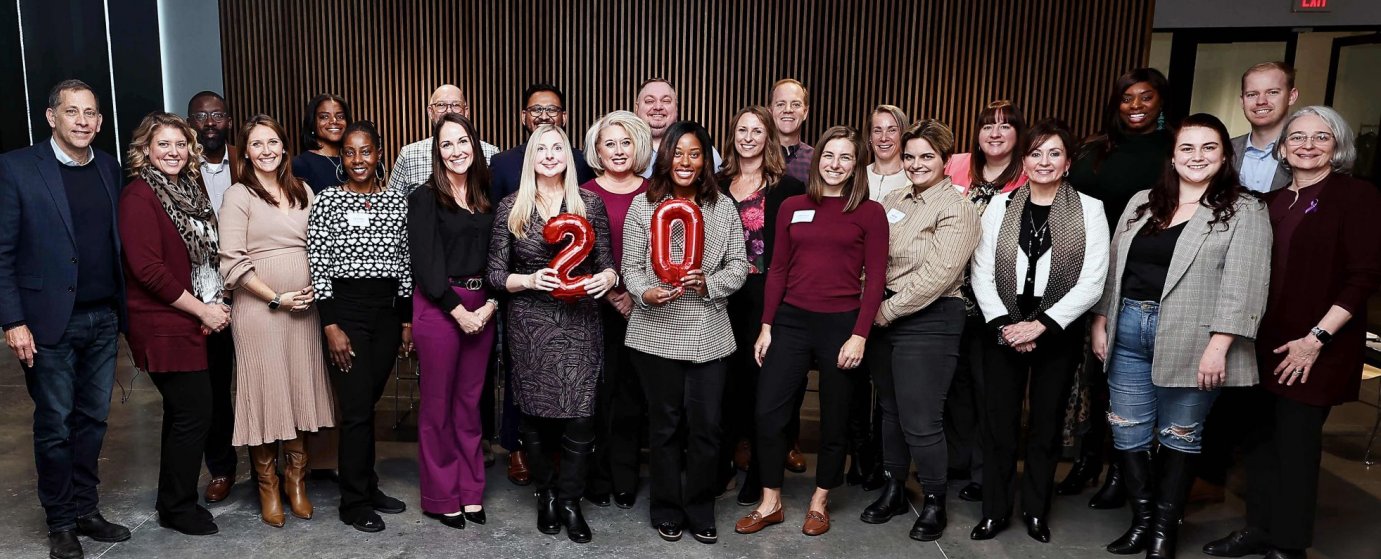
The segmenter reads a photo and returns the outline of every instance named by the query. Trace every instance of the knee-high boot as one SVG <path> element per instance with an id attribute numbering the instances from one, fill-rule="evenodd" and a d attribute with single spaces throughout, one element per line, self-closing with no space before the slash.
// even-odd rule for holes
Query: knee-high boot
<path id="1" fill-rule="evenodd" d="M 1190 455 L 1162 445 L 1158 452 L 1158 463 L 1157 468 L 1159 476 L 1154 507 L 1154 512 L 1146 558 L 1151 559 L 1171 559 L 1175 557 L 1178 526 L 1182 516 L 1190 479 L 1188 463 Z"/>
<path id="2" fill-rule="evenodd" d="M 305 447 L 303 434 L 299 433 L 297 438 L 281 442 L 286 463 L 283 478 L 284 490 L 287 496 L 291 512 L 295 516 L 302 519 L 311 519 L 314 511 L 306 490 L 305 480 L 308 470 L 308 458 Z"/>
<path id="3" fill-rule="evenodd" d="M 557 512 L 560 522 L 565 528 L 569 539 L 577 543 L 588 543 L 592 538 L 591 530 L 583 516 L 581 501 L 590 457 L 594 445 L 593 441 L 574 441 L 566 437 L 562 437 L 562 454 L 560 468 L 560 496 Z"/>
<path id="4" fill-rule="evenodd" d="M 274 527 L 281 527 L 285 524 L 285 520 L 280 493 L 280 483 L 276 468 L 277 444 L 270 443 L 251 447 L 251 456 L 258 481 L 259 495 L 261 506 L 261 517 L 263 522 Z"/>
<path id="5" fill-rule="evenodd" d="M 1119 538 L 1105 547 L 1110 553 L 1127 555 L 1139 553 L 1145 550 L 1149 540 L 1153 513 L 1152 497 L 1154 476 L 1151 451 L 1143 451 L 1121 452 L 1122 466 L 1121 472 L 1132 514 L 1132 523 L 1128 530 Z"/>
<path id="6" fill-rule="evenodd" d="M 551 457 L 547 454 L 538 431 L 536 429 L 522 432 L 522 445 L 527 458 L 530 479 L 536 489 L 537 523 L 538 530 L 545 534 L 555 534 L 560 532 L 560 523 L 557 515 L 556 504 L 557 496 L 554 481 L 554 469 Z"/>

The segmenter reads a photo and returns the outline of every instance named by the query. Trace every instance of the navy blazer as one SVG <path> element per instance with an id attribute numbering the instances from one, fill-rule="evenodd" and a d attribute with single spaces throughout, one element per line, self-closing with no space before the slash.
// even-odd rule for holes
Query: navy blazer
<path id="1" fill-rule="evenodd" d="M 495 155 L 490 162 L 491 176 L 491 205 L 497 207 L 499 201 L 518 190 L 526 146 L 525 143 Z M 585 155 L 581 150 L 572 148 L 572 155 L 575 161 L 575 168 L 578 184 L 583 184 L 596 177 L 585 159 Z"/>
<path id="2" fill-rule="evenodd" d="M 76 297 L 77 273 L 77 250 L 71 214 L 57 159 L 50 141 L 43 142 L 0 155 L 0 325 L 23 322 L 28 326 L 37 344 L 50 345 L 60 342 L 71 317 Z M 113 156 L 94 149 L 94 160 L 90 164 L 97 166 L 110 201 L 112 230 L 110 247 L 116 254 L 116 263 L 121 261 L 116 209 L 122 184 L 120 166 Z M 125 326 L 123 274 L 116 273 L 121 328 Z"/>

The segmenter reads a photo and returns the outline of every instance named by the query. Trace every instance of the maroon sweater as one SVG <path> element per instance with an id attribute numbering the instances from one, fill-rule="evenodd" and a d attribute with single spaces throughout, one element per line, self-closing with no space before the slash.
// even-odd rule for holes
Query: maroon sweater
<path id="1" fill-rule="evenodd" d="M 136 179 L 123 189 L 119 202 L 118 223 L 123 253 L 129 315 L 127 339 L 136 365 L 150 373 L 200 371 L 208 368 L 206 336 L 200 333 L 200 320 L 171 306 L 183 292 L 192 292 L 190 260 L 186 246 L 149 184 L 142 179 Z"/>
<path id="2" fill-rule="evenodd" d="M 772 261 L 766 281 L 763 324 L 771 324 L 781 302 L 812 312 L 831 313 L 859 311 L 852 333 L 866 338 L 883 299 L 889 246 L 889 228 L 882 205 L 871 200 L 863 202 L 854 212 L 844 213 L 845 200 L 841 197 L 825 197 L 818 205 L 805 194 L 786 199 L 778 210 Z M 865 273 L 873 275 L 875 281 L 861 281 Z M 805 222 L 806 212 L 813 212 L 814 216 Z"/>

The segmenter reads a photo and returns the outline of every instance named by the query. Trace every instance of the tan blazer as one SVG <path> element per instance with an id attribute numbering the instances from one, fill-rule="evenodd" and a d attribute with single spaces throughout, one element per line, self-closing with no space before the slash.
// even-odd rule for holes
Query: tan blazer
<path id="1" fill-rule="evenodd" d="M 1272 231 L 1266 205 L 1253 196 L 1244 195 L 1237 204 L 1235 216 L 1227 223 L 1209 224 L 1214 215 L 1210 208 L 1200 206 L 1186 225 L 1177 241 L 1162 294 L 1152 364 L 1152 382 L 1159 387 L 1196 387 L 1199 361 L 1213 333 L 1223 333 L 1238 336 L 1227 353 L 1225 386 L 1248 386 L 1256 384 L 1258 377 L 1254 339 L 1265 308 L 1268 291 Z M 1111 250 L 1112 254 L 1103 296 L 1094 311 L 1107 318 L 1107 331 L 1110 355 L 1115 346 L 1117 318 L 1121 305 L 1121 289 L 1128 251 L 1134 238 L 1149 217 L 1144 215 L 1128 227 L 1127 222 L 1148 199 L 1147 189 L 1133 196 L 1115 227 Z"/>

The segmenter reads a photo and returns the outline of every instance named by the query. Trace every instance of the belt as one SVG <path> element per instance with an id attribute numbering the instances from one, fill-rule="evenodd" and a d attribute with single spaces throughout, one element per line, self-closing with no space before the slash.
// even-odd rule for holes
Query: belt
<path id="1" fill-rule="evenodd" d="M 448 278 L 450 285 L 460 287 L 472 291 L 481 291 L 484 286 L 483 278 L 480 276 L 472 276 L 468 277 L 456 277 Z"/>

